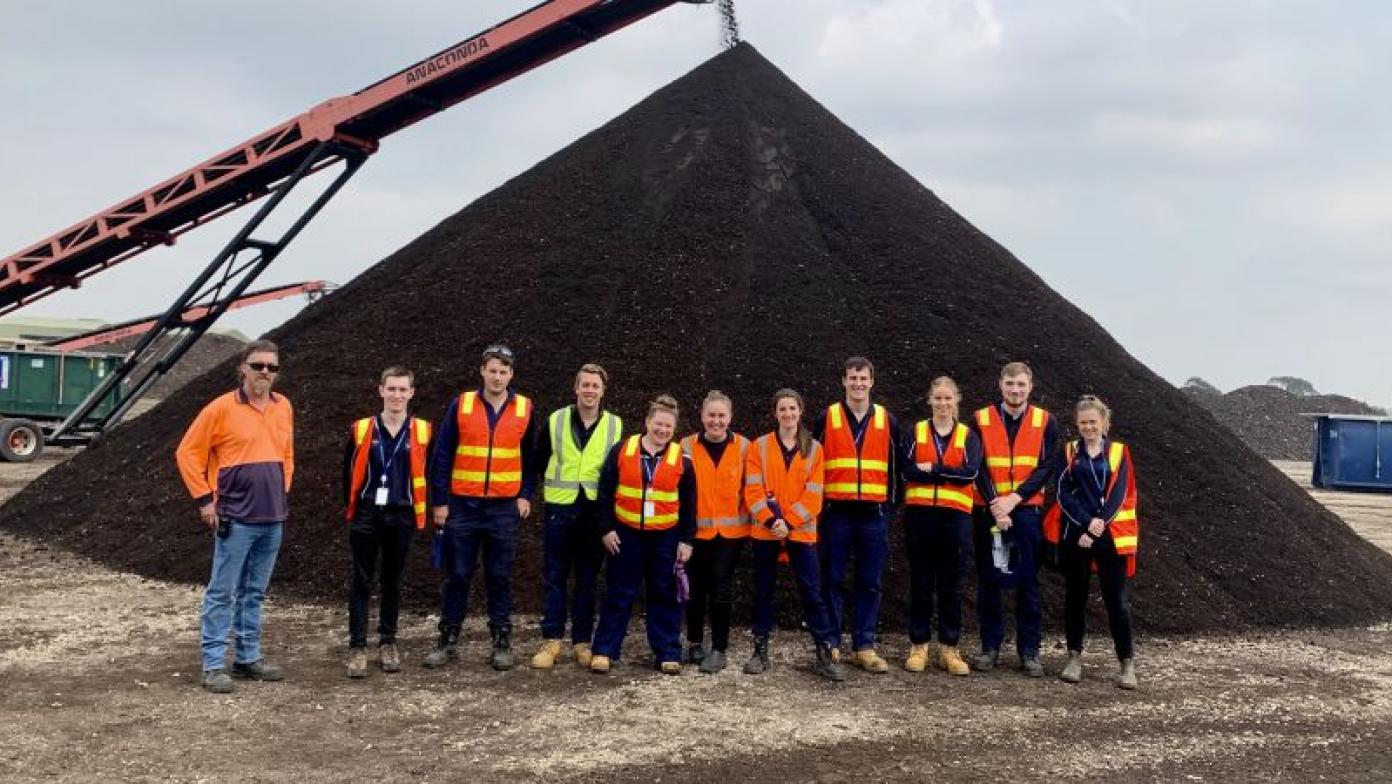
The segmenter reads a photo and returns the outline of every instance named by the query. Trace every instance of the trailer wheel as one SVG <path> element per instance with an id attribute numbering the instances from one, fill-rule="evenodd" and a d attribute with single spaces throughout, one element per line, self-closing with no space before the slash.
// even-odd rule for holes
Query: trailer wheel
<path id="1" fill-rule="evenodd" d="M 0 419 L 0 459 L 10 462 L 31 462 L 42 453 L 44 446 L 43 431 L 35 422 L 22 419 Z"/>

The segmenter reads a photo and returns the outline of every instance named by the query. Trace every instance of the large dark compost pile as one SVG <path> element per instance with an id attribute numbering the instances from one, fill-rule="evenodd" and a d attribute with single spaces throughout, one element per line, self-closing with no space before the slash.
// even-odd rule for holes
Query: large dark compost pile
<path id="1" fill-rule="evenodd" d="M 1301 396 L 1272 385 L 1254 385 L 1239 388 L 1221 395 L 1194 387 L 1184 390 L 1259 454 L 1270 459 L 1285 460 L 1313 460 L 1314 419 L 1302 415 L 1320 413 L 1366 415 L 1386 415 L 1384 410 L 1344 396 L 1330 394 Z"/>
<path id="2" fill-rule="evenodd" d="M 418 410 L 437 418 L 450 395 L 477 382 L 478 355 L 487 342 L 507 341 L 520 355 L 516 384 L 547 409 L 569 401 L 573 372 L 583 361 L 598 361 L 612 371 L 611 406 L 634 422 L 654 393 L 673 392 L 691 412 L 707 388 L 720 388 L 735 397 L 737 425 L 750 434 L 771 428 L 769 395 L 780 386 L 795 386 L 817 407 L 838 398 L 842 359 L 864 353 L 876 361 L 878 398 L 907 421 L 925 414 L 919 401 L 933 375 L 950 372 L 963 384 L 966 411 L 993 399 L 1001 363 L 1025 359 L 1036 369 L 1038 400 L 1061 415 L 1080 392 L 1098 392 L 1115 406 L 1115 435 L 1135 445 L 1144 522 L 1136 605 L 1141 626 L 1152 631 L 1236 630 L 1259 625 L 1360 623 L 1392 615 L 1392 558 L 1362 540 L 1176 389 L 1135 360 L 1096 323 L 798 88 L 747 44 L 717 57 L 440 224 L 271 334 L 283 347 L 283 388 L 297 405 L 299 462 L 290 522 L 273 586 L 280 593 L 340 602 L 350 567 L 339 494 L 341 449 L 349 420 L 375 410 L 375 373 L 386 364 L 404 362 L 420 374 Z M 227 367 L 217 369 L 103 443 L 46 474 L 0 512 L 0 524 L 143 574 L 205 582 L 210 548 L 173 466 L 173 446 L 203 403 L 229 386 Z M 538 607 L 540 536 L 536 519 L 527 523 L 514 577 L 520 610 Z M 902 629 L 908 574 L 896 532 L 883 616 L 886 628 Z M 419 546 L 408 579 L 410 604 L 432 607 L 439 583 Z M 1048 617 L 1060 615 L 1056 581 L 1051 580 Z"/>

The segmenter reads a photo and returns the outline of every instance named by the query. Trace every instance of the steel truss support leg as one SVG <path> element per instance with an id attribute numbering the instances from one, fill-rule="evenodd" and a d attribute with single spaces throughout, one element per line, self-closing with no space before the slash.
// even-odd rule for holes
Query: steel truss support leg
<path id="1" fill-rule="evenodd" d="M 321 142 L 277 188 L 270 197 L 171 306 L 122 363 L 74 411 L 47 436 L 49 443 L 60 445 L 84 444 L 115 426 L 142 395 L 171 368 L 290 243 L 365 162 L 369 152 L 337 141 Z M 296 186 L 321 163 L 334 157 L 342 160 L 345 166 L 336 177 L 276 240 L 264 240 L 253 237 Z M 208 308 L 204 315 L 186 322 L 183 313 L 193 307 Z M 181 333 L 166 349 L 156 349 L 159 340 L 174 333 Z M 109 397 L 116 400 L 115 406 L 104 414 L 94 414 Z M 160 350 L 164 353 L 156 359 L 151 358 Z M 124 392 L 120 386 L 129 382 Z"/>

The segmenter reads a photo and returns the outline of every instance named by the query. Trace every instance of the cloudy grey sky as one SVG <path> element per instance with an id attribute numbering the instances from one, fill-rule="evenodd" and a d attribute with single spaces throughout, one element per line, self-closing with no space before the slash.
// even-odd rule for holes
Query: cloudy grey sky
<path id="1" fill-rule="evenodd" d="M 1259 0 L 1069 0 L 737 0 L 743 35 L 802 86 L 1101 323 L 1136 356 L 1175 383 L 1197 374 L 1225 389 L 1287 374 L 1382 405 L 1392 404 L 1392 364 L 1386 360 L 1386 304 L 1392 296 L 1392 54 L 1392 3 Z M 0 153 L 0 255 L 7 255 L 332 96 L 351 92 L 532 5 L 530 0 L 371 2 L 364 0 L 132 0 L 122 3 L 0 1 L 0 107 L 4 107 Z M 714 8 L 681 5 L 393 137 L 257 285 L 315 278 L 343 282 L 456 210 L 716 53 L 719 25 Z M 163 309 L 239 225 L 232 216 L 23 311 L 118 320 Z M 288 318 L 303 303 L 295 300 L 232 313 L 226 324 L 256 334 Z"/>

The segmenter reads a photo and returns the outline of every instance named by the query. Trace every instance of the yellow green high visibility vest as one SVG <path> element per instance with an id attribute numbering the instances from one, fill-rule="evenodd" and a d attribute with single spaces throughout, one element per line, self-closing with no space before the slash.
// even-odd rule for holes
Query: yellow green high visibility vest
<path id="1" fill-rule="evenodd" d="M 573 405 L 554 411 L 547 420 L 552 453 L 544 475 L 543 497 L 546 504 L 570 504 L 576 502 L 579 491 L 584 490 L 586 498 L 593 500 L 597 494 L 597 487 L 604 460 L 610 449 L 621 440 L 623 427 L 621 418 L 607 411 L 602 411 L 593 433 L 582 451 L 576 442 L 571 425 Z"/>

